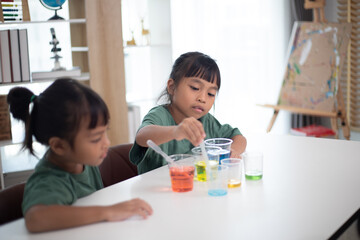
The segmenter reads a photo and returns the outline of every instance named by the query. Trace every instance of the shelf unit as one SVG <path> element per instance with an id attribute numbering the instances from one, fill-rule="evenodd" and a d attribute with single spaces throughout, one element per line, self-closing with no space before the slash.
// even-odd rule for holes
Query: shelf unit
<path id="1" fill-rule="evenodd" d="M 84 73 L 89 72 L 83 76 L 86 83 L 104 99 L 109 109 L 111 118 L 110 125 L 111 131 L 107 132 L 112 145 L 120 144 L 129 142 L 128 121 L 128 105 L 126 101 L 124 54 L 122 32 L 121 5 L 121 1 L 117 0 L 111 0 L 103 1 L 97 0 L 91 1 L 77 0 L 75 1 L 68 1 L 69 7 L 69 14 L 70 20 L 51 21 L 52 24 L 68 22 L 70 26 L 72 65 L 80 67 Z M 27 24 L 42 24 L 42 21 L 37 22 L 11 23 L 8 25 L 17 24 L 21 24 L 24 26 Z M 0 169 L 1 174 L 4 172 Z"/>
<path id="2" fill-rule="evenodd" d="M 13 22 L 0 24 L 0 27 L 5 25 L 12 27 L 25 26 L 28 24 L 50 24 L 70 23 L 70 29 L 72 66 L 79 66 L 84 74 L 77 78 L 86 82 L 97 92 L 103 97 L 109 108 L 114 131 L 108 134 L 112 144 L 128 143 L 127 124 L 127 108 L 125 96 L 125 91 L 124 59 L 121 23 L 121 2 L 117 0 L 95 1 L 75 0 L 77 1 L 68 1 L 69 13 L 69 20 L 36 21 Z M 51 81 L 52 80 L 46 80 L 42 82 Z M 120 124 L 121 122 L 121 126 L 115 126 Z"/>
<path id="3" fill-rule="evenodd" d="M 75 18 L 66 20 L 38 21 L 32 21 L 12 22 L 0 23 L 0 29 L 10 29 L 29 28 L 30 26 L 39 25 L 50 26 L 48 25 L 55 26 L 61 24 L 68 23 L 71 30 L 74 25 L 80 25 L 85 26 L 86 20 L 82 15 L 82 18 Z M 75 46 L 76 42 L 71 36 L 71 47 L 73 66 L 80 66 L 82 71 L 82 77 L 75 77 L 75 79 L 83 81 L 89 81 L 89 70 L 88 66 L 87 61 L 81 62 L 77 61 L 79 53 L 85 55 L 85 59 L 86 61 L 88 49 L 87 46 L 79 47 Z M 6 84 L 1 83 L 0 86 L 11 84 L 18 84 L 20 83 L 4 83 Z M 44 81 L 51 81 L 51 79 L 47 79 Z M 19 84 L 25 84 L 25 82 L 22 82 Z M 78 36 L 75 33 L 74 36 Z M 37 79 L 36 82 L 40 82 Z M 29 69 L 32 71 L 34 69 Z M 60 46 L 61 48 L 61 41 Z M 50 40 L 50 34 L 49 37 Z M 75 65 L 78 64 L 80 65 Z"/>
<path id="4" fill-rule="evenodd" d="M 27 151 L 20 151 L 21 142 L 17 140 L 10 140 L 0 141 L 0 189 L 20 182 L 26 181 L 29 176 L 33 173 L 35 166 L 37 162 L 37 158 L 28 154 Z M 51 26 L 55 27 L 61 24 L 68 24 L 71 26 L 74 24 L 78 24 L 82 25 L 86 24 L 86 19 L 84 18 L 79 18 L 66 20 L 40 21 L 32 21 L 12 22 L 0 23 L 0 29 L 18 29 L 25 28 L 29 30 L 29 34 L 34 29 L 33 26 L 40 26 L 40 28 L 48 29 Z M 36 80 L 32 80 L 29 82 L 3 83 L 0 84 L 0 94 L 7 94 L 10 89 L 18 86 L 29 87 L 36 93 L 35 89 L 44 89 L 55 80 L 50 78 L 48 79 Z M 82 67 L 82 74 L 78 77 L 73 78 L 86 83 L 90 80 L 90 74 L 87 66 L 84 71 Z M 71 48 L 72 52 L 86 52 L 89 50 L 85 48 L 79 49 L 75 48 Z M 41 157 L 45 151 L 45 148 L 40 148 L 39 155 Z M 43 35 L 46 39 L 50 39 L 50 34 L 48 35 Z M 63 33 L 57 31 L 57 37 Z M 61 40 L 60 42 L 60 47 L 63 47 Z M 31 45 L 31 39 L 29 39 L 29 45 Z M 30 72 L 34 71 L 31 67 Z M 50 49 L 49 45 L 45 46 Z"/>
<path id="5" fill-rule="evenodd" d="M 75 1 L 69 1 L 69 10 L 70 26 L 71 42 L 72 60 L 74 66 L 79 66 L 82 70 L 82 72 L 89 72 L 88 50 L 89 52 L 87 41 L 86 23 L 85 4 L 85 0 L 77 0 Z"/>

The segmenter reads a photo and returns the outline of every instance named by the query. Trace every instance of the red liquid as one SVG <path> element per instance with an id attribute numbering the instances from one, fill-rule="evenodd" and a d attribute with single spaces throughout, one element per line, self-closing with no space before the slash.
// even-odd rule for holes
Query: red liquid
<path id="1" fill-rule="evenodd" d="M 172 186 L 172 190 L 175 192 L 184 192 L 191 191 L 193 188 L 193 182 L 195 167 L 193 166 L 185 166 L 181 167 L 170 167 L 170 174 Z"/>

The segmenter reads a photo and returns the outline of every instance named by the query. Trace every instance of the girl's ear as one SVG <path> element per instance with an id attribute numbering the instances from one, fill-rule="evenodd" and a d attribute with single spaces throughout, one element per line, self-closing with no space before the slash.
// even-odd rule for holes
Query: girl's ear
<path id="1" fill-rule="evenodd" d="M 49 140 L 49 146 L 52 151 L 58 155 L 61 156 L 65 155 L 68 151 L 69 147 L 70 147 L 68 142 L 58 137 L 51 137 Z"/>
<path id="2" fill-rule="evenodd" d="M 170 78 L 167 83 L 167 90 L 170 95 L 173 95 L 175 90 L 175 82 L 174 80 Z"/>

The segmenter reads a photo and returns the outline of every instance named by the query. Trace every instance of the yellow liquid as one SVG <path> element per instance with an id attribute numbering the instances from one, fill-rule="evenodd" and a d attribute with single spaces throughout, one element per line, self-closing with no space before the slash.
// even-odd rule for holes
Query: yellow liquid
<path id="1" fill-rule="evenodd" d="M 228 188 L 236 188 L 241 186 L 241 180 L 235 179 L 231 179 L 229 180 L 228 181 Z"/>
<path id="2" fill-rule="evenodd" d="M 205 161 L 199 161 L 195 164 L 197 176 L 197 180 L 200 181 L 205 182 L 207 180 L 206 173 L 206 166 Z"/>
<path id="3" fill-rule="evenodd" d="M 203 182 L 207 181 L 206 166 L 206 164 L 204 160 L 200 160 L 202 161 L 199 161 L 195 164 L 197 176 L 196 180 Z M 218 167 L 218 162 L 215 160 L 210 160 L 209 162 L 211 169 L 216 169 L 217 165 Z M 215 176 L 216 178 L 216 175 Z"/>

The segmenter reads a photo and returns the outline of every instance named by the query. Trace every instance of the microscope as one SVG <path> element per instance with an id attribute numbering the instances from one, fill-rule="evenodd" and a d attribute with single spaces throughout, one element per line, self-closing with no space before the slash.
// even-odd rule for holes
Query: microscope
<path id="1" fill-rule="evenodd" d="M 59 41 L 57 40 L 54 28 L 50 28 L 50 30 L 52 37 L 52 41 L 49 42 L 50 45 L 54 45 L 53 46 L 51 50 L 54 54 L 54 56 L 50 58 L 53 59 L 55 59 L 54 65 L 54 69 L 53 67 L 52 71 L 56 71 L 65 70 L 65 68 L 63 67 L 61 67 L 59 59 L 62 58 L 62 57 L 58 55 L 58 52 L 62 51 L 60 50 L 62 49 L 56 46 L 59 44 Z"/>

